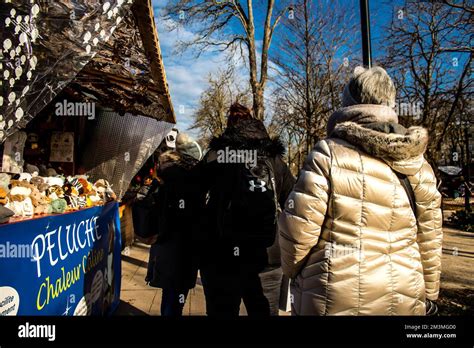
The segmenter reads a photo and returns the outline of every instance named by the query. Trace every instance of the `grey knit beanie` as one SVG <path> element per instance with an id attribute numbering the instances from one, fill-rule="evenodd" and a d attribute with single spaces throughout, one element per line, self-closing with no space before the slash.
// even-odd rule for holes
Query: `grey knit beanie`
<path id="1" fill-rule="evenodd" d="M 184 133 L 179 133 L 176 139 L 176 149 L 179 153 L 188 155 L 198 160 L 199 161 L 202 157 L 202 152 L 201 148 L 198 143 L 191 138 L 191 137 Z"/>
<path id="2" fill-rule="evenodd" d="M 366 104 L 385 105 L 392 108 L 395 107 L 396 90 L 392 80 L 385 70 L 380 67 L 373 67 L 369 69 L 359 66 L 354 69 L 353 76 L 345 87 L 342 94 L 342 103 L 343 107 L 359 104 Z"/>

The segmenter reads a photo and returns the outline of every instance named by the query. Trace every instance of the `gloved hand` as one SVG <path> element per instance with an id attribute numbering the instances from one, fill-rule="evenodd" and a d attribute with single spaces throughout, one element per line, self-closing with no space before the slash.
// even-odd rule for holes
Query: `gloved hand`
<path id="1" fill-rule="evenodd" d="M 427 299 L 425 303 L 426 305 L 426 316 L 433 316 L 437 314 L 438 312 L 438 308 L 437 304 L 433 301 Z"/>

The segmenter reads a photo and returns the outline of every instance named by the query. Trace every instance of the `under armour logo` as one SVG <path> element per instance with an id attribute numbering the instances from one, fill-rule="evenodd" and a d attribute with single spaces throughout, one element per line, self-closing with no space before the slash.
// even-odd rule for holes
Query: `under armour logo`
<path id="1" fill-rule="evenodd" d="M 266 182 L 265 182 L 262 180 L 257 180 L 257 182 L 256 184 L 254 180 L 250 180 L 249 183 L 250 185 L 249 190 L 253 192 L 254 192 L 256 188 L 261 190 L 260 191 L 260 192 L 264 192 L 267 190 L 265 186 L 266 186 Z"/>

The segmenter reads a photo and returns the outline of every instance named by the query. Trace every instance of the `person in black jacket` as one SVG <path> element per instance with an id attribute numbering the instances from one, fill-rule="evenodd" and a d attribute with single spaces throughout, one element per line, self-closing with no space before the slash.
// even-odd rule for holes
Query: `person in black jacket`
<path id="1" fill-rule="evenodd" d="M 197 215 L 205 202 L 195 168 L 201 157 L 201 150 L 198 144 L 190 139 L 186 134 L 180 133 L 177 138 L 176 145 L 176 150 L 167 151 L 160 155 L 158 174 L 162 180 L 162 184 L 158 190 L 157 199 L 158 238 L 155 247 L 155 257 L 154 274 L 150 286 L 162 288 L 161 316 L 181 316 L 189 289 L 194 288 L 196 282 L 198 266 L 198 256 L 195 244 L 198 226 L 195 221 L 199 219 Z"/>
<path id="2" fill-rule="evenodd" d="M 249 316 L 270 316 L 270 305 L 264 293 L 259 275 L 268 264 L 267 248 L 273 244 L 276 234 L 276 223 L 277 205 L 284 206 L 286 199 L 294 184 L 294 178 L 282 158 L 284 147 L 279 139 L 271 139 L 262 121 L 252 118 L 250 110 L 239 104 L 235 104 L 230 107 L 227 128 L 222 135 L 211 140 L 208 153 L 201 162 L 202 181 L 208 192 L 208 200 L 205 213 L 207 227 L 200 232 L 205 241 L 203 249 L 200 271 L 206 299 L 206 307 L 208 316 L 239 316 L 240 301 L 244 301 Z M 236 163 L 235 154 L 246 155 L 255 162 L 257 157 L 268 167 L 270 174 L 266 179 L 250 179 L 246 182 L 238 177 L 249 168 L 249 163 Z M 260 211 L 259 203 L 252 202 L 252 197 L 243 204 L 251 206 L 246 214 L 240 215 L 235 211 L 246 211 L 237 201 L 242 195 L 239 191 L 248 189 L 247 198 L 256 190 L 268 194 L 274 190 L 275 195 L 271 197 L 274 207 L 270 209 Z"/>

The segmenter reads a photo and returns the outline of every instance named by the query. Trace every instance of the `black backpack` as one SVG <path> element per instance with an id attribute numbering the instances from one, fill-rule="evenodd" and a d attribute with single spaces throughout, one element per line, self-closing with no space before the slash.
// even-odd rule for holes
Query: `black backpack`
<path id="1" fill-rule="evenodd" d="M 248 164 L 231 164 L 232 182 L 229 182 L 225 185 L 230 185 L 230 194 L 224 202 L 224 206 L 222 212 L 222 218 L 218 227 L 221 237 L 225 239 L 230 239 L 238 243 L 244 243 L 257 246 L 268 247 L 272 245 L 275 239 L 277 224 L 277 204 L 278 204 L 273 160 L 264 155 L 258 155 L 255 167 Z"/>

